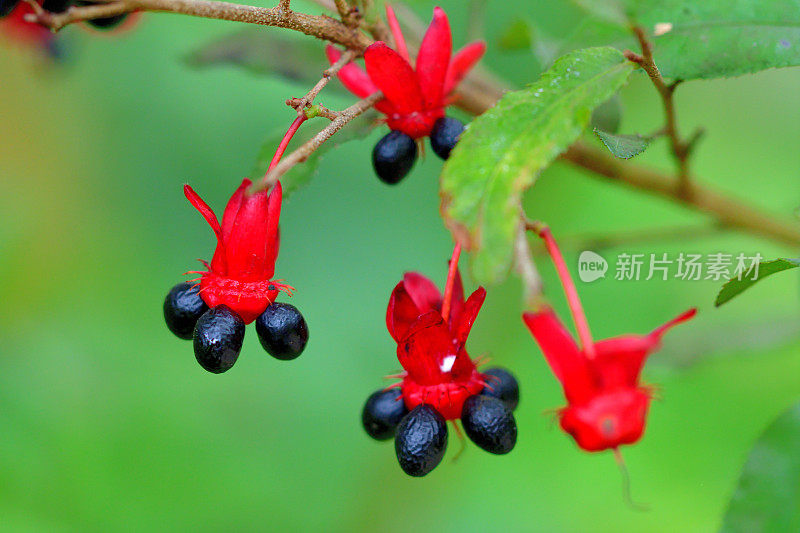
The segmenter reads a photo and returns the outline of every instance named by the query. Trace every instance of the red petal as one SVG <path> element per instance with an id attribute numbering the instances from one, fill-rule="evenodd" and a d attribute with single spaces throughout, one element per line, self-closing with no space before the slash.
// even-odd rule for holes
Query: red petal
<path id="1" fill-rule="evenodd" d="M 224 271 L 225 267 L 224 262 L 225 261 L 224 254 L 225 246 L 224 244 L 223 233 L 216 216 L 213 211 L 188 184 L 184 184 L 184 194 L 189 201 L 200 213 L 211 227 L 214 232 L 217 239 L 217 247 L 212 261 L 211 268 L 215 270 L 220 270 Z"/>
<path id="2" fill-rule="evenodd" d="M 439 290 L 431 280 L 421 274 L 414 272 L 409 272 L 404 275 L 403 280 L 406 290 L 416 305 L 419 310 L 419 314 L 432 310 L 441 310 L 442 300 L 442 296 Z"/>
<path id="3" fill-rule="evenodd" d="M 659 348 L 661 338 L 665 332 L 676 325 L 691 319 L 696 313 L 696 309 L 691 309 L 646 335 L 626 335 L 608 339 L 595 343 L 597 357 L 592 363 L 596 369 L 604 388 L 625 387 L 637 386 L 641 372 L 647 357 Z"/>
<path id="4" fill-rule="evenodd" d="M 245 178 L 240 186 L 236 190 L 226 206 L 221 223 L 223 237 L 227 239 L 230 235 L 237 214 L 246 190 L 252 183 L 249 179 Z"/>
<path id="5" fill-rule="evenodd" d="M 266 268 L 269 214 L 269 195 L 267 191 L 261 191 L 250 196 L 243 197 L 228 238 L 225 242 L 228 271 L 229 276 L 242 281 L 248 281 L 263 280 Z"/>
<path id="6" fill-rule="evenodd" d="M 268 201 L 268 215 L 266 237 L 266 260 L 262 276 L 266 279 L 272 277 L 274 273 L 274 266 L 277 258 L 279 247 L 279 224 L 282 201 L 282 186 L 279 180 L 271 191 Z"/>
<path id="7" fill-rule="evenodd" d="M 555 314 L 552 309 L 548 308 L 540 312 L 523 314 L 523 320 L 535 338 L 553 372 L 564 388 L 565 395 L 569 403 L 580 403 L 590 400 L 596 389 L 590 367 L 568 330 L 563 325 Z"/>
<path id="8" fill-rule="evenodd" d="M 443 90 L 452 51 L 451 32 L 446 13 L 439 7 L 435 7 L 432 21 L 427 30 L 420 47 L 416 63 L 416 71 L 426 110 L 441 107 L 444 94 Z"/>
<path id="9" fill-rule="evenodd" d="M 369 46 L 365 51 L 364 55 L 367 72 L 371 80 L 383 93 L 387 100 L 402 114 L 411 113 L 422 110 L 422 97 L 416 74 L 407 61 L 383 42 L 379 41 Z"/>
<path id="10" fill-rule="evenodd" d="M 364 71 L 354 63 L 350 62 L 339 70 L 338 76 L 343 85 L 352 93 L 360 98 L 364 98 L 379 90 Z M 386 99 L 383 99 L 375 104 L 375 108 L 379 111 L 386 114 L 392 114 L 396 112 L 394 108 Z M 326 53 L 329 61 L 332 65 L 341 57 L 342 53 L 336 48 L 331 45 L 326 45 Z"/>
<path id="11" fill-rule="evenodd" d="M 452 60 L 448 68 L 444 86 L 444 96 L 448 95 L 455 90 L 457 86 L 471 69 L 481 59 L 486 49 L 485 42 L 479 41 L 467 45 L 454 55 Z"/>
<path id="12" fill-rule="evenodd" d="M 395 42 L 395 46 L 397 51 L 404 59 L 409 60 L 409 55 L 406 43 L 398 21 L 394 11 L 390 4 L 386 3 L 385 8 L 387 20 L 389 27 Z"/>
<path id="13" fill-rule="evenodd" d="M 590 363 L 594 368 L 603 388 L 606 389 L 635 387 L 638 383 L 641 371 L 647 356 L 657 348 L 658 341 L 647 336 L 625 335 L 599 341 L 595 343 L 596 356 Z"/>
<path id="14" fill-rule="evenodd" d="M 694 317 L 697 313 L 697 308 L 691 308 L 685 312 L 651 332 L 648 336 L 653 337 L 660 339 L 663 334 L 676 325 L 689 320 Z"/>
<path id="15" fill-rule="evenodd" d="M 457 358 L 449 329 L 438 311 L 429 311 L 418 318 L 410 327 L 405 337 L 399 342 L 397 351 L 398 359 L 412 380 L 422 385 L 437 384 L 443 382 L 443 373 L 449 373 L 456 362 Z"/>
<path id="16" fill-rule="evenodd" d="M 391 336 L 399 343 L 406 335 L 411 324 L 418 319 L 422 313 L 407 291 L 403 280 L 394 289 L 391 295 L 387 309 L 386 320 L 387 328 Z"/>
<path id="17" fill-rule="evenodd" d="M 455 338 L 462 347 L 465 344 L 474 322 L 481 308 L 486 296 L 486 292 L 483 287 L 479 287 L 476 291 L 473 292 L 464 304 L 463 312 L 460 317 L 455 333 Z"/>

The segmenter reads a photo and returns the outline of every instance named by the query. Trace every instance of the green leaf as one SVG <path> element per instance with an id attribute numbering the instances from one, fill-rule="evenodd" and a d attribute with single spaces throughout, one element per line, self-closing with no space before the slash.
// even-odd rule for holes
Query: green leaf
<path id="1" fill-rule="evenodd" d="M 756 283 L 773 274 L 800 266 L 800 259 L 788 259 L 782 258 L 758 263 L 757 276 L 754 268 L 752 274 L 741 275 L 743 279 L 733 278 L 726 282 L 718 294 L 715 302 L 715 306 L 719 307 L 752 286 Z"/>
<path id="2" fill-rule="evenodd" d="M 241 67 L 255 74 L 278 77 L 304 85 L 312 86 L 321 78 L 323 70 L 328 67 L 323 45 L 318 41 L 288 32 L 283 33 L 271 31 L 266 31 L 262 28 L 246 28 L 246 29 L 229 34 L 204 45 L 190 54 L 185 60 L 189 65 L 198 68 L 222 65 L 233 65 Z M 342 90 L 339 83 L 327 85 L 326 89 Z"/>
<path id="3" fill-rule="evenodd" d="M 378 115 L 373 110 L 354 119 L 344 128 L 335 134 L 331 139 L 324 143 L 302 163 L 295 166 L 280 178 L 282 186 L 284 199 L 308 184 L 316 175 L 320 164 L 325 155 L 339 146 L 354 139 L 363 139 L 378 123 Z M 275 130 L 262 145 L 253 168 L 249 175 L 253 182 L 263 177 L 285 132 L 284 130 Z M 287 153 L 294 147 L 302 145 L 316 134 L 316 130 L 307 126 L 300 129 L 294 137 Z"/>
<path id="4" fill-rule="evenodd" d="M 647 1 L 654 8 L 646 13 L 650 32 L 654 31 L 658 23 L 661 35 L 654 37 L 655 58 L 665 76 L 684 79 L 727 77 L 756 72 L 768 68 L 800 65 L 800 3 L 795 0 L 754 1 L 750 0 L 716 0 L 712 2 L 689 2 L 685 0 Z"/>
<path id="5" fill-rule="evenodd" d="M 593 130 L 603 143 L 614 156 L 623 159 L 629 159 L 643 152 L 649 144 L 650 139 L 639 135 L 627 135 L 607 133 L 595 127 Z"/>
<path id="6" fill-rule="evenodd" d="M 779 532 L 800 531 L 800 446 L 800 402 L 787 410 L 774 421 L 759 438 L 749 455 L 728 508 L 720 531 L 724 533 Z"/>
<path id="7" fill-rule="evenodd" d="M 588 124 L 592 110 L 610 97 L 624 84 L 634 67 L 620 52 L 611 48 L 596 48 L 577 51 L 559 59 L 538 81 L 523 90 L 507 93 L 495 107 L 473 121 L 462 135 L 443 171 L 441 179 L 442 212 L 448 226 L 458 239 L 472 250 L 472 273 L 480 283 L 493 283 L 502 279 L 511 263 L 514 237 L 520 221 L 522 192 L 532 185 L 539 173 L 578 137 Z"/>
<path id="8" fill-rule="evenodd" d="M 796 0 L 716 0 L 703 2 L 684 0 L 572 0 L 588 14 L 579 31 L 565 42 L 563 50 L 602 44 L 637 49 L 638 45 L 630 36 L 626 21 L 619 22 L 621 12 L 644 28 L 655 47 L 654 57 L 663 75 L 669 78 L 688 80 L 735 76 L 759 71 L 770 68 L 800 65 L 800 3 Z"/>

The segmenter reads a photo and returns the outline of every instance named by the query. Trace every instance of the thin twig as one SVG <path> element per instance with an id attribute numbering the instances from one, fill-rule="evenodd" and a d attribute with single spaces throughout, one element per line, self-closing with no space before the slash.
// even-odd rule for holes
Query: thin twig
<path id="1" fill-rule="evenodd" d="M 328 83 L 339 71 L 343 67 L 355 58 L 356 54 L 353 50 L 346 50 L 337 61 L 328 68 L 323 71 L 321 78 L 309 92 L 303 98 L 293 98 L 286 101 L 286 104 L 295 109 L 300 114 L 305 114 L 306 108 L 310 108 L 315 98 Z M 321 106 L 317 106 L 315 116 L 324 116 L 332 120 L 336 116 L 329 110 Z"/>
<path id="2" fill-rule="evenodd" d="M 682 80 L 676 80 L 667 86 L 654 60 L 652 45 L 641 27 L 635 25 L 632 29 L 639 42 L 642 52 L 641 56 L 626 49 L 625 54 L 628 59 L 638 64 L 648 75 L 659 94 L 661 98 L 665 116 L 664 134 L 668 137 L 673 155 L 678 167 L 678 180 L 680 193 L 687 196 L 691 191 L 689 185 L 690 177 L 688 161 L 689 157 L 689 143 L 682 140 L 679 135 L 678 131 L 673 97 L 675 90 Z"/>
<path id="3" fill-rule="evenodd" d="M 226 2 L 203 0 L 120 0 L 112 2 L 83 6 L 72 6 L 67 11 L 57 14 L 44 12 L 40 14 L 33 13 L 26 16 L 27 20 L 38 23 L 55 31 L 69 24 L 86 20 L 109 17 L 135 11 L 169 12 L 201 17 L 286 28 L 342 45 L 349 49 L 361 51 L 372 42 L 369 38 L 357 29 L 330 17 L 313 15 L 292 11 L 282 2 L 277 7 L 269 8 L 235 4 Z"/>
<path id="4" fill-rule="evenodd" d="M 341 111 L 331 123 L 312 138 L 283 159 L 273 170 L 265 175 L 263 179 L 252 186 L 249 192 L 252 194 L 270 187 L 276 183 L 278 179 L 296 165 L 304 161 L 325 142 L 348 123 L 369 109 L 383 97 L 382 93 L 377 92 Z"/>

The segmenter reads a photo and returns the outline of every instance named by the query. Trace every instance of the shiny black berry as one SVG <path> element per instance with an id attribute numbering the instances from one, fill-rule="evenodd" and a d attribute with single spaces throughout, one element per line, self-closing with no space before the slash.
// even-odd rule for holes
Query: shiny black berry
<path id="1" fill-rule="evenodd" d="M 447 160 L 452 150 L 455 146 L 465 128 L 464 124 L 457 119 L 449 117 L 444 117 L 437 120 L 431 133 L 430 138 L 431 146 L 434 152 L 442 159 Z"/>
<path id="2" fill-rule="evenodd" d="M 256 319 L 256 330 L 262 346 L 270 355 L 281 360 L 293 360 L 303 352 L 309 337 L 308 327 L 301 313 L 293 305 L 282 303 L 273 303 Z"/>
<path id="3" fill-rule="evenodd" d="M 399 131 L 392 131 L 378 141 L 373 150 L 372 156 L 373 166 L 379 178 L 387 184 L 396 184 L 406 176 L 413 166 L 417 157 L 417 144 L 411 137 Z"/>
<path id="4" fill-rule="evenodd" d="M 517 429 L 515 420 L 512 412 L 500 399 L 483 395 L 473 395 L 464 402 L 461 419 L 464 430 L 468 437 L 477 445 L 486 451 L 495 454 L 505 454 L 511 451 L 515 446 L 517 437 Z"/>
<path id="5" fill-rule="evenodd" d="M 0 0 L 0 18 L 7 16 L 18 4 L 20 0 Z"/>
<path id="6" fill-rule="evenodd" d="M 418 477 L 424 476 L 434 469 L 441 461 L 445 452 L 448 438 L 445 418 L 431 406 L 423 404 L 418 406 L 405 416 L 398 427 L 395 442 L 396 454 L 400 465 L 404 472 L 411 476 Z"/>
<path id="7" fill-rule="evenodd" d="M 44 0 L 42 3 L 42 8 L 46 11 L 53 13 L 61 13 L 67 10 L 72 3 L 72 0 Z"/>
<path id="8" fill-rule="evenodd" d="M 166 297 L 163 306 L 165 320 L 170 331 L 180 338 L 187 340 L 192 339 L 195 326 L 199 318 L 209 309 L 199 294 L 199 286 L 194 286 L 190 283 L 183 282 L 173 287 Z"/>
<path id="9" fill-rule="evenodd" d="M 119 25 L 127 18 L 128 14 L 124 13 L 116 16 L 108 17 L 86 20 L 85 22 L 97 29 L 105 30 L 106 29 L 111 29 Z M 78 0 L 75 4 L 79 6 L 91 5 L 96 3 L 82 0 Z"/>
<path id="10" fill-rule="evenodd" d="M 362 413 L 362 423 L 368 435 L 377 440 L 386 440 L 395 436 L 397 427 L 403 418 L 408 412 L 399 389 L 395 388 L 387 390 L 379 390 L 370 395 L 365 404 Z"/>
<path id="11" fill-rule="evenodd" d="M 498 367 L 493 367 L 482 372 L 487 378 L 485 379 L 486 385 L 481 394 L 497 398 L 504 402 L 509 409 L 515 410 L 519 402 L 519 386 L 515 377 L 505 369 Z"/>
<path id="12" fill-rule="evenodd" d="M 245 325 L 242 319 L 233 311 L 224 304 L 210 309 L 199 318 L 194 330 L 194 351 L 197 360 L 204 369 L 213 373 L 223 373 L 232 367 L 236 361 L 242 346 L 245 332 Z"/>

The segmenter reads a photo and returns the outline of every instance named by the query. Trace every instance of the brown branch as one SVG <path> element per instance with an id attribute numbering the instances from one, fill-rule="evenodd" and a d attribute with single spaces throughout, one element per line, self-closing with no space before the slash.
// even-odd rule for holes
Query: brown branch
<path id="1" fill-rule="evenodd" d="M 688 184 L 690 194 L 684 195 L 671 176 L 637 165 L 619 160 L 602 150 L 577 142 L 561 156 L 564 160 L 612 180 L 671 200 L 712 216 L 723 225 L 782 242 L 792 247 L 800 246 L 800 228 L 795 224 L 775 218 L 741 201 L 693 182 Z"/>
<path id="2" fill-rule="evenodd" d="M 44 12 L 39 14 L 34 13 L 26 16 L 27 20 L 38 23 L 55 31 L 69 24 L 91 19 L 108 17 L 135 11 L 147 11 L 176 13 L 200 17 L 286 28 L 332 42 L 360 52 L 372 42 L 369 38 L 358 30 L 330 17 L 304 14 L 288 9 L 288 2 L 281 2 L 277 7 L 269 8 L 235 4 L 226 2 L 203 0 L 118 0 L 109 3 L 84 6 L 73 6 L 63 13 L 57 14 Z"/>
<path id="3" fill-rule="evenodd" d="M 652 45 L 641 27 L 635 25 L 632 29 L 640 45 L 642 52 L 641 56 L 626 49 L 625 55 L 629 60 L 638 64 L 648 75 L 659 94 L 661 98 L 665 117 L 665 124 L 663 131 L 669 140 L 672 152 L 677 164 L 678 178 L 681 194 L 687 195 L 691 193 L 689 185 L 690 180 L 689 163 L 690 143 L 681 139 L 678 132 L 676 115 L 673 98 L 675 90 L 682 80 L 676 80 L 668 85 L 664 80 L 654 60 Z"/>
<path id="4" fill-rule="evenodd" d="M 383 97 L 382 93 L 378 92 L 339 112 L 334 120 L 326 127 L 309 140 L 286 157 L 270 172 L 266 174 L 262 180 L 252 186 L 249 192 L 251 194 L 267 189 L 273 185 L 287 172 L 296 165 L 304 161 L 325 142 L 348 123 L 369 109 Z"/>

